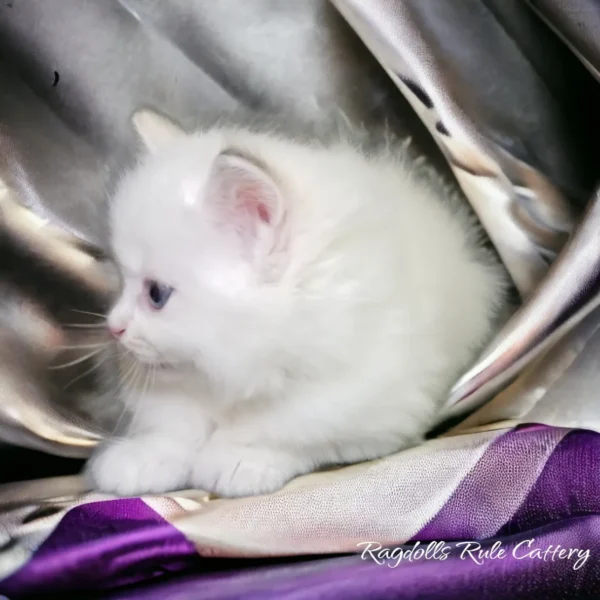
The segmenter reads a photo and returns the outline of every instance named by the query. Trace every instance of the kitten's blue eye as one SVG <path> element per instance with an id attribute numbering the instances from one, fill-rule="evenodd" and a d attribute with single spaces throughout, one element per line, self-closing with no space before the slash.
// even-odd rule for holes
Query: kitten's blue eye
<path id="1" fill-rule="evenodd" d="M 148 300 L 151 306 L 156 309 L 162 309 L 168 301 L 174 289 L 170 287 L 153 280 L 151 280 L 146 283 Z"/>

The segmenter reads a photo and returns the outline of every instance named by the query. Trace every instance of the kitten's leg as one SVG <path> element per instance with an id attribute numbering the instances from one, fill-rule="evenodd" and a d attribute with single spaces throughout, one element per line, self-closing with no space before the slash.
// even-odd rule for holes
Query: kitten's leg
<path id="1" fill-rule="evenodd" d="M 415 444 L 420 439 L 432 421 L 435 404 L 425 396 L 419 396 L 418 390 L 411 392 L 410 410 L 402 409 L 397 399 L 397 390 L 373 389 L 373 398 L 391 398 L 387 403 L 379 402 L 375 410 L 361 384 L 359 372 L 356 380 L 309 388 L 283 402 L 271 403 L 268 407 L 229 413 L 227 422 L 222 422 L 201 449 L 193 464 L 191 482 L 193 486 L 226 497 L 254 495 L 274 492 L 295 477 L 328 465 L 353 463 L 378 458 Z"/>
<path id="2" fill-rule="evenodd" d="M 194 459 L 191 475 L 191 486 L 225 497 L 237 497 L 264 494 L 276 491 L 296 476 L 311 471 L 314 466 L 310 457 L 302 457 L 286 449 L 268 445 L 258 437 L 253 440 L 248 437 L 248 432 L 242 428 L 222 428 L 215 431 Z"/>
<path id="3" fill-rule="evenodd" d="M 94 454 L 86 466 L 86 476 L 96 488 L 103 492 L 129 496 L 147 493 L 160 493 L 184 488 L 189 484 L 190 474 L 196 449 L 205 441 L 210 432 L 211 424 L 201 410 L 198 402 L 182 395 L 153 393 L 140 400 L 140 406 L 129 429 L 124 437 L 107 441 Z"/>

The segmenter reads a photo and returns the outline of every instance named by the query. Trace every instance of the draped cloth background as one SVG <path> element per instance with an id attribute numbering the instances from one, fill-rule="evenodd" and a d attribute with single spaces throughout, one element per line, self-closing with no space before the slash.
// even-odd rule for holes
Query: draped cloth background
<path id="1" fill-rule="evenodd" d="M 106 198 L 116 177 L 139 151 L 130 117 L 140 108 L 151 108 L 190 128 L 208 111 L 246 108 L 288 113 L 313 123 L 336 115 L 375 130 L 386 123 L 462 187 L 509 271 L 524 304 L 473 367 L 457 382 L 448 399 L 448 412 L 457 417 L 477 409 L 444 436 L 380 461 L 300 478 L 275 495 L 222 501 L 195 489 L 159 497 L 112 499 L 87 491 L 78 475 L 8 484 L 0 487 L 0 593 L 13 597 L 42 591 L 110 589 L 114 597 L 307 598 L 524 597 L 578 597 L 600 586 L 600 476 L 600 413 L 597 409 L 599 335 L 600 207 L 595 195 L 598 88 L 595 78 L 600 70 L 600 13 L 593 1 L 440 0 L 255 0 L 251 1 L 148 0 L 14 0 L 0 5 L 0 437 L 6 442 L 66 457 L 85 458 L 103 434 L 85 420 L 87 402 L 110 400 L 112 361 L 89 356 L 97 341 L 95 329 L 70 329 L 64 324 L 82 320 L 82 311 L 103 313 L 115 287 L 115 276 L 104 255 Z M 359 555 L 306 561 L 299 557 L 358 552 L 357 543 L 372 541 L 391 546 L 434 540 L 452 544 L 478 539 L 485 548 L 500 540 L 509 557 L 476 564 L 454 546 L 448 558 L 407 561 L 392 569 Z M 582 562 L 523 557 L 521 541 L 535 546 L 580 549 Z M 50 367 L 66 360 L 74 363 L 66 373 Z M 275 565 L 274 557 L 298 557 Z M 268 565 L 247 562 L 270 557 Z M 193 571 L 173 580 L 164 576 Z"/>

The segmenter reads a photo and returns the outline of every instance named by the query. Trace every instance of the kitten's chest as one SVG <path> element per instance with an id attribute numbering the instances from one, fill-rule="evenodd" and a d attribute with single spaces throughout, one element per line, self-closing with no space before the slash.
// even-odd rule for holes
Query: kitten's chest
<path id="1" fill-rule="evenodd" d="M 220 421 L 226 418 L 236 400 L 234 396 L 218 386 L 212 384 L 206 376 L 199 372 L 193 371 L 189 372 L 166 372 L 156 376 L 155 392 L 166 397 L 174 396 L 186 398 L 188 402 L 202 407 L 204 413 L 216 421 Z"/>

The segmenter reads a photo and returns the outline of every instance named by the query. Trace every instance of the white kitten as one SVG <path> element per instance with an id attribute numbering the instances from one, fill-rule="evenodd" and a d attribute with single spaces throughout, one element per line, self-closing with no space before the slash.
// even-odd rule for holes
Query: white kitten
<path id="1" fill-rule="evenodd" d="M 294 477 L 325 465 L 374 459 L 416 443 L 435 423 L 449 387 L 489 336 L 507 293 L 504 272 L 478 240 L 479 229 L 435 178 L 419 178 L 405 157 L 386 150 L 368 156 L 345 140 L 328 145 L 300 143 L 279 135 L 240 128 L 215 127 L 188 137 L 156 119 L 142 126 L 152 154 L 124 178 L 113 202 L 112 225 L 114 250 L 123 275 L 123 291 L 107 322 L 122 345 L 153 370 L 152 386 L 139 386 L 130 402 L 135 415 L 123 439 L 107 443 L 92 460 L 87 471 L 100 490 L 125 494 L 159 492 L 191 486 L 229 497 L 273 492 Z"/>

